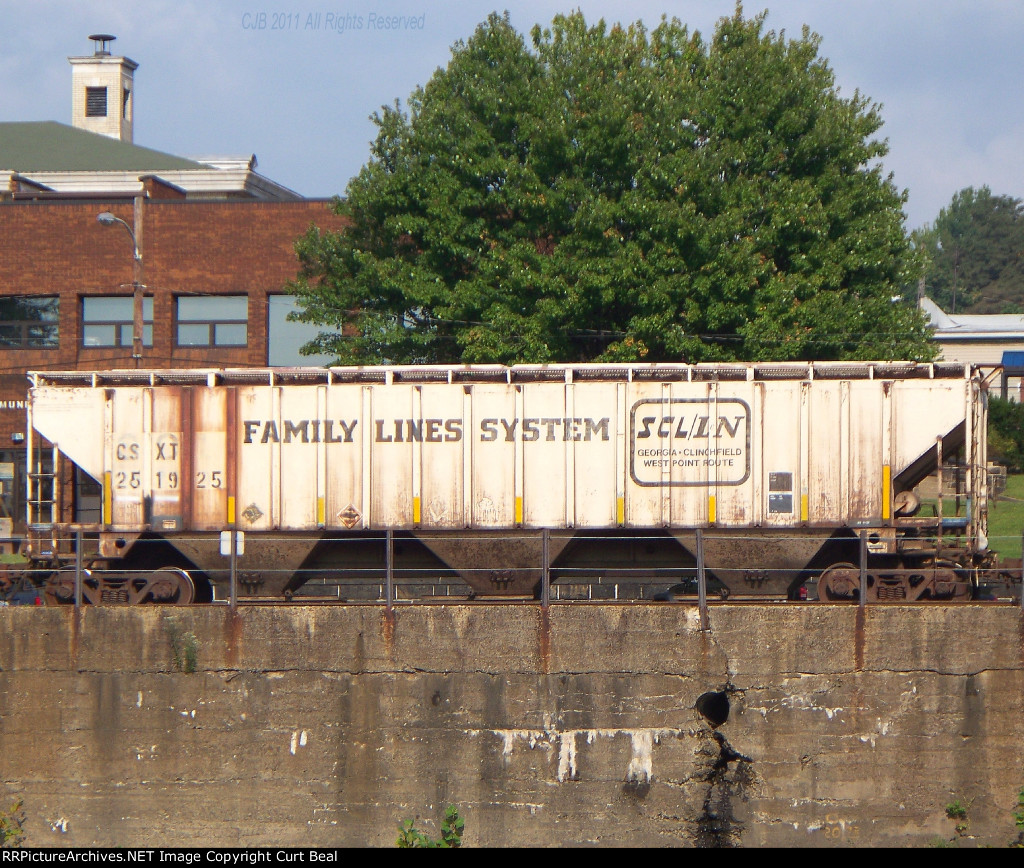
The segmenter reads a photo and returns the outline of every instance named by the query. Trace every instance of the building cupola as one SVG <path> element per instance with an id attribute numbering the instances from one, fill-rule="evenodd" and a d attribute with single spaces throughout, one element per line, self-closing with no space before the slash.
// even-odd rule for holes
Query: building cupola
<path id="1" fill-rule="evenodd" d="M 88 37 L 94 42 L 94 52 L 90 56 L 68 57 L 72 67 L 72 125 L 77 128 L 111 137 L 129 143 L 133 142 L 134 86 L 134 72 L 139 64 L 128 58 L 111 55 L 110 45 L 117 37 L 107 34 L 95 34 Z"/>

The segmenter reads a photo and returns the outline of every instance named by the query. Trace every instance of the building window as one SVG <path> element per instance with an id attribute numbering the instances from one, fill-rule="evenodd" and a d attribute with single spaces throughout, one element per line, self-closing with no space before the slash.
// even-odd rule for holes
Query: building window
<path id="1" fill-rule="evenodd" d="M 0 348 L 54 348 L 58 346 L 59 297 L 10 297 L 0 299 Z"/>
<path id="2" fill-rule="evenodd" d="M 132 347 L 134 328 L 134 298 L 130 296 L 107 297 L 102 296 L 82 298 L 82 344 L 86 347 Z M 153 347 L 153 297 L 143 297 L 143 347 Z"/>
<path id="3" fill-rule="evenodd" d="M 248 296 L 203 296 L 199 297 L 180 297 L 176 299 L 177 326 L 176 342 L 179 347 L 238 347 L 247 345 Z"/>
<path id="4" fill-rule="evenodd" d="M 125 120 L 129 118 L 129 111 L 130 91 L 128 88 L 124 88 L 122 98 L 122 116 Z"/>
<path id="5" fill-rule="evenodd" d="M 24 517 L 25 449 L 18 450 L 0 450 L 0 538 L 10 537 L 13 523 Z"/>
<path id="6" fill-rule="evenodd" d="M 87 524 L 99 524 L 102 520 L 102 485 L 92 477 L 76 466 L 74 470 L 73 487 L 73 511 L 74 521 Z"/>
<path id="7" fill-rule="evenodd" d="M 301 355 L 300 350 L 303 345 L 313 340 L 322 329 L 317 325 L 289 320 L 289 315 L 302 309 L 296 304 L 296 297 L 291 295 L 270 295 L 268 299 L 268 365 L 273 366 L 324 366 L 330 364 L 336 357 L 329 355 Z"/>
<path id="8" fill-rule="evenodd" d="M 86 87 L 86 117 L 107 117 L 107 87 Z"/>

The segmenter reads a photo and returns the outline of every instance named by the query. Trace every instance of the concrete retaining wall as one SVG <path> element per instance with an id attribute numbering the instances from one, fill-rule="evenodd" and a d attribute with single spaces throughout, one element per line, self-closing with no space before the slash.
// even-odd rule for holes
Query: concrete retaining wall
<path id="1" fill-rule="evenodd" d="M 455 803 L 466 819 L 466 846 L 681 845 L 731 846 L 924 845 L 956 835 L 943 807 L 956 798 L 970 805 L 965 842 L 1005 846 L 1016 834 L 1012 813 L 1024 781 L 1024 623 L 1018 608 L 974 605 L 867 608 L 816 605 L 718 606 L 711 609 L 711 630 L 701 633 L 695 608 L 684 604 L 562 604 L 544 613 L 535 605 L 402 607 L 389 620 L 377 606 L 242 608 L 234 618 L 225 607 L 118 609 L 0 609 L 0 793 L 24 798 L 29 845 L 300 846 L 391 845 L 404 818 L 431 832 L 447 804 Z M 711 714 L 728 699 L 728 720 L 715 729 L 695 706 Z"/>

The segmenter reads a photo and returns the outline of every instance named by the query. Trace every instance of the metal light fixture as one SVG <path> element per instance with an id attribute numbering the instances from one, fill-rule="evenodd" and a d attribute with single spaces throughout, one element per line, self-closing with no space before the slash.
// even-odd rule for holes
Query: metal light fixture
<path id="1" fill-rule="evenodd" d="M 142 258 L 138 245 L 136 234 L 132 227 L 124 220 L 109 212 L 102 212 L 97 215 L 97 221 L 104 226 L 112 226 L 119 223 L 126 230 L 131 240 L 133 248 L 133 321 L 132 354 L 137 366 L 142 357 L 143 335 L 143 295 L 144 285 L 142 281 Z"/>

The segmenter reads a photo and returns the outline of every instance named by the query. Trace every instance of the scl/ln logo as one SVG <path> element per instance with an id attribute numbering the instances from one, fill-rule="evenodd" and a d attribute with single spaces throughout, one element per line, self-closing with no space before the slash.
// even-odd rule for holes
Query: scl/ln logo
<path id="1" fill-rule="evenodd" d="M 631 409 L 631 442 L 630 471 L 632 479 L 640 486 L 680 486 L 739 485 L 749 477 L 750 408 L 744 401 L 734 398 L 716 399 L 649 399 L 636 402 Z"/>
<path id="2" fill-rule="evenodd" d="M 721 438 L 725 433 L 730 437 L 736 437 L 745 416 L 741 414 L 733 417 L 719 416 L 716 430 L 713 436 L 710 432 L 710 415 L 675 416 L 671 415 L 657 417 L 653 416 L 641 418 L 642 430 L 637 433 L 637 439 L 645 439 L 653 436 L 662 439 L 693 439 L 714 437 Z"/>

